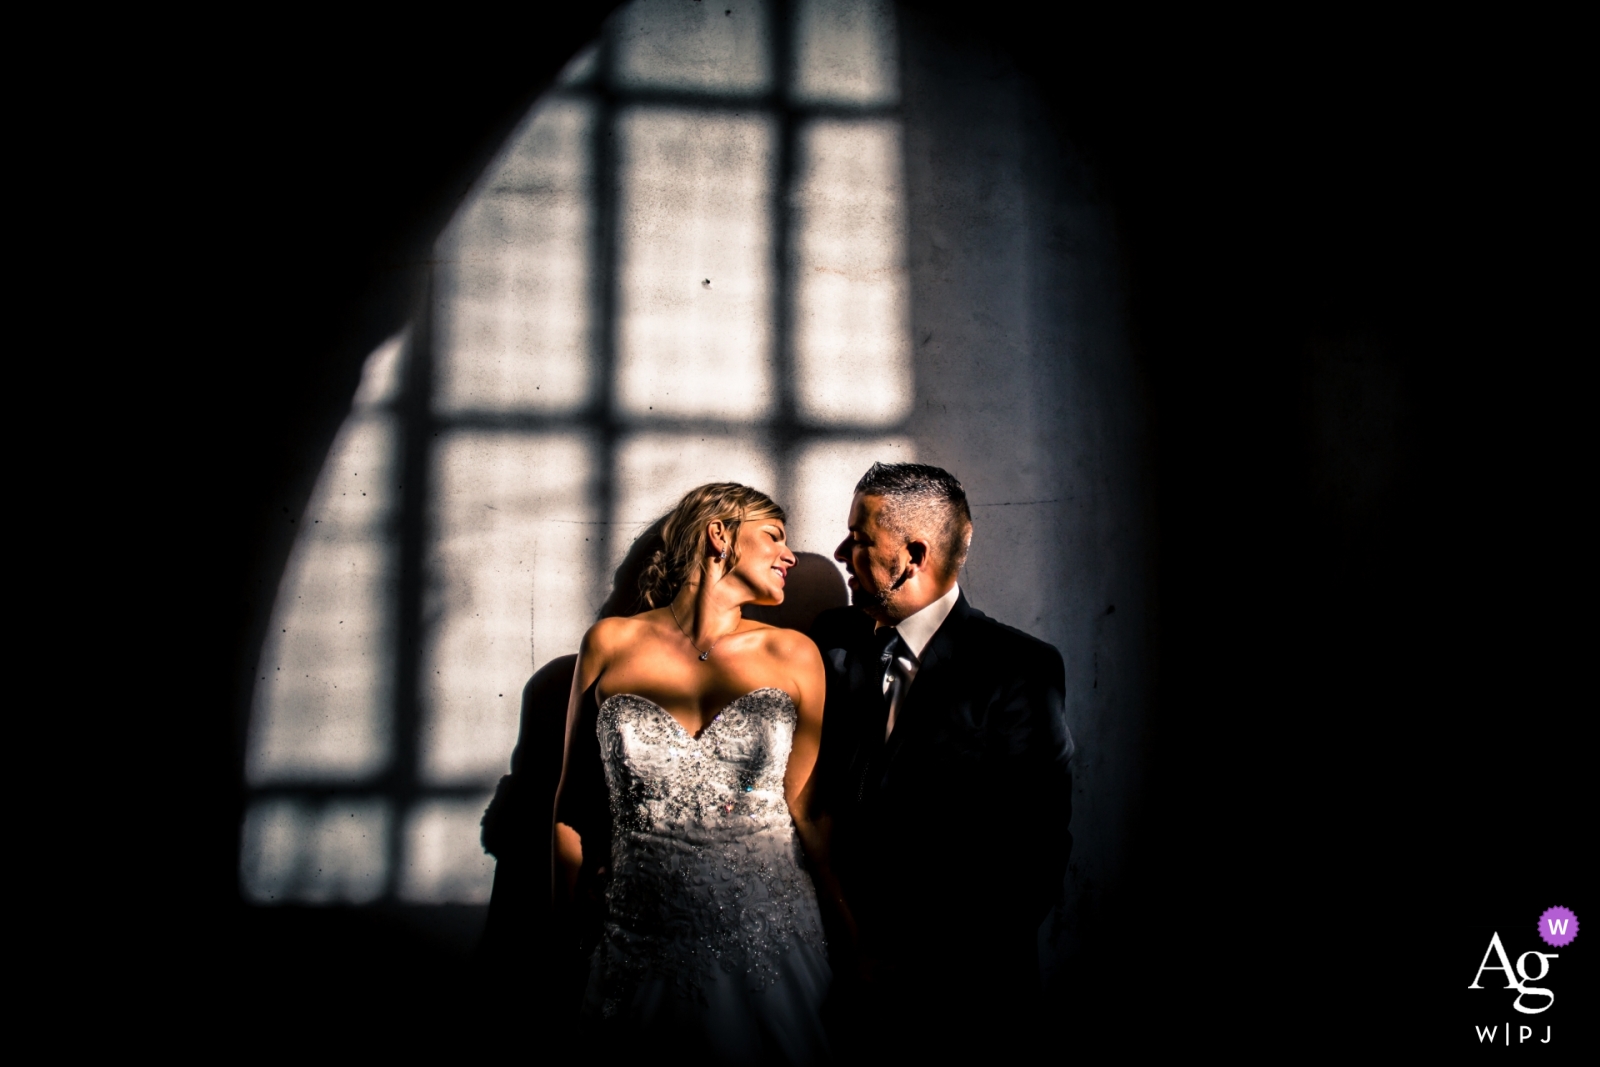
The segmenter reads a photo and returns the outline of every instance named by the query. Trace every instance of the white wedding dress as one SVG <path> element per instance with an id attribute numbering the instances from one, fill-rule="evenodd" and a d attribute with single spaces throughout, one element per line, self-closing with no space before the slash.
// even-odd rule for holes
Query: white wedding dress
<path id="1" fill-rule="evenodd" d="M 600 706 L 596 726 L 611 808 L 612 836 L 606 924 L 593 958 L 584 1011 L 602 1045 L 612 1051 L 725 1064 L 818 1063 L 830 1058 L 819 1014 L 830 979 L 816 897 L 784 794 L 784 777 L 798 715 L 794 704 L 781 689 L 751 691 L 730 704 L 695 738 L 658 704 L 631 694 L 613 695 Z"/>

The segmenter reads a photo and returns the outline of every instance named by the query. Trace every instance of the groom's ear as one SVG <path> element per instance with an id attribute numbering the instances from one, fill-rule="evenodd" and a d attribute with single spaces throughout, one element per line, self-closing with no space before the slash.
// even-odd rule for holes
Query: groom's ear
<path id="1" fill-rule="evenodd" d="M 920 540 L 910 540 L 906 547 L 912 565 L 923 567 L 927 565 L 929 547 L 927 542 Z"/>

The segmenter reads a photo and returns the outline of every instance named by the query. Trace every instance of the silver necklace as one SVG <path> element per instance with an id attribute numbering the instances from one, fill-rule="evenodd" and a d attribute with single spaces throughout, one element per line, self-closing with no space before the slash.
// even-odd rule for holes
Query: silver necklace
<path id="1" fill-rule="evenodd" d="M 742 624 L 742 611 L 740 615 L 740 620 L 736 623 L 734 628 L 727 633 L 715 639 L 707 649 L 703 651 L 699 650 L 692 637 L 683 627 L 676 614 L 674 603 L 669 602 L 669 609 L 677 627 L 699 654 L 698 659 L 703 662 L 707 661 L 709 656 L 720 641 L 738 630 L 738 626 Z"/>

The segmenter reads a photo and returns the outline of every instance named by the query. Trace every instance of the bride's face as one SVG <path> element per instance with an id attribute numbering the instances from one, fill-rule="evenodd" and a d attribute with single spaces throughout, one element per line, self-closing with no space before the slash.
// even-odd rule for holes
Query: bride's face
<path id="1" fill-rule="evenodd" d="M 796 558 L 787 545 L 784 523 L 774 517 L 742 521 L 737 534 L 738 562 L 728 577 L 736 577 L 754 593 L 753 602 L 760 605 L 778 605 L 784 601 L 787 572 L 796 564 Z"/>

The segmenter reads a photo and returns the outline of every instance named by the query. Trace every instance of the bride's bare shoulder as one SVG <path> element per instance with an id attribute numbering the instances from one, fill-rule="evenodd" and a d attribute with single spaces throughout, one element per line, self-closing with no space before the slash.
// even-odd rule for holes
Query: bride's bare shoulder
<path id="1" fill-rule="evenodd" d="M 657 609 L 632 616 L 620 616 L 604 618 L 595 623 L 584 636 L 584 649 L 603 654 L 629 645 L 659 628 L 659 617 L 666 609 Z"/>
<path id="2" fill-rule="evenodd" d="M 758 628 L 765 648 L 774 655 L 787 659 L 797 658 L 821 658 L 816 645 L 806 634 L 796 630 L 772 626 L 765 623 L 757 623 L 752 620 L 752 625 Z"/>

